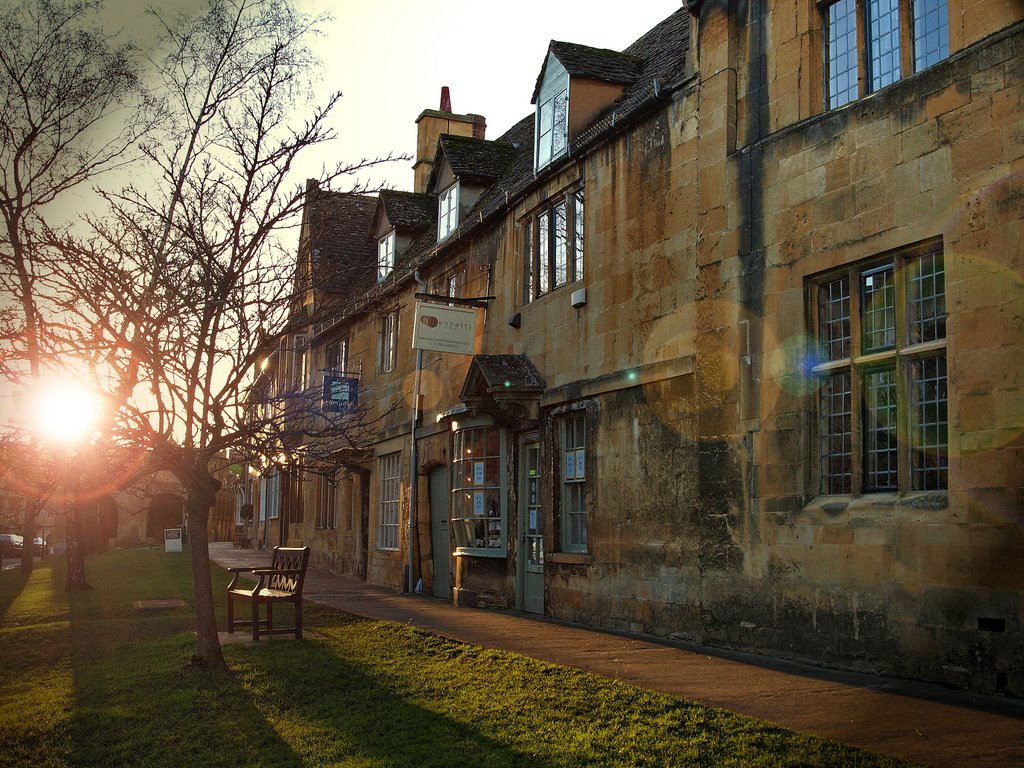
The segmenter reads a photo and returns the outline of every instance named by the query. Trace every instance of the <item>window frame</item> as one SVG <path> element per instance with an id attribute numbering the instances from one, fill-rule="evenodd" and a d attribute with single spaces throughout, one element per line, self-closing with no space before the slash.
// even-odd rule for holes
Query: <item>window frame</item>
<path id="1" fill-rule="evenodd" d="M 382 314 L 380 320 L 378 339 L 377 373 L 389 373 L 397 368 L 397 361 L 398 339 L 400 327 L 399 309 L 395 308 Z"/>
<path id="2" fill-rule="evenodd" d="M 824 70 L 822 81 L 825 108 L 829 110 L 839 108 L 930 67 L 949 57 L 950 53 L 948 0 L 822 0 L 818 3 L 822 30 L 822 59 Z M 894 43 L 886 51 L 887 57 L 895 56 L 895 69 L 889 66 L 881 76 L 878 71 L 879 57 L 874 55 L 874 42 L 894 35 Z M 895 29 L 889 24 L 879 35 L 875 24 L 881 16 L 871 14 L 880 2 L 890 2 L 896 7 L 886 10 L 886 18 L 895 19 Z M 850 67 L 834 74 L 834 66 L 840 59 L 847 60 L 851 53 L 850 42 L 852 46 L 854 83 L 843 78 L 844 87 L 836 91 L 840 77 L 850 72 Z M 833 25 L 841 20 L 845 26 L 841 37 L 833 47 Z M 842 16 L 833 18 L 832 11 L 842 5 L 852 5 Z M 930 47 L 923 49 L 925 39 L 929 41 Z M 854 27 L 851 31 L 849 25 L 852 20 Z"/>
<path id="3" fill-rule="evenodd" d="M 395 228 L 390 231 L 378 239 L 378 273 L 377 278 L 378 282 L 383 282 L 394 270 L 396 266 L 396 241 L 397 237 Z"/>
<path id="4" fill-rule="evenodd" d="M 402 451 L 396 451 L 378 456 L 378 493 L 377 550 L 398 552 L 400 548 L 401 540 L 401 497 L 402 475 Z"/>
<path id="5" fill-rule="evenodd" d="M 949 370 L 944 250 L 939 237 L 865 261 L 849 264 L 808 280 L 808 327 L 817 347 L 817 361 L 809 370 L 819 383 L 814 389 L 816 401 L 815 477 L 816 495 L 897 494 L 947 492 L 949 483 Z M 931 294 L 915 283 L 923 273 L 931 280 Z M 921 304 L 930 304 L 930 315 L 920 320 Z M 931 365 L 935 369 L 928 379 L 917 373 Z M 884 275 L 881 298 L 874 278 Z M 869 302 L 883 300 L 881 311 L 868 306 Z M 928 260 L 934 267 L 928 274 L 921 271 Z M 834 304 L 848 302 L 845 309 L 834 310 Z M 834 288 L 844 282 L 847 290 Z M 880 318 L 881 326 L 870 320 Z"/>
<path id="6" fill-rule="evenodd" d="M 528 304 L 583 279 L 585 273 L 586 211 L 583 186 L 575 186 L 550 198 L 521 221 L 523 241 L 523 304 Z"/>
<path id="7" fill-rule="evenodd" d="M 459 215 L 460 197 L 459 182 L 457 180 L 438 195 L 438 243 L 442 242 L 458 229 L 460 216 Z"/>
<path id="8" fill-rule="evenodd" d="M 508 431 L 485 418 L 465 420 L 453 425 L 452 438 L 451 483 L 449 511 L 451 532 L 456 544 L 456 553 L 492 558 L 506 557 L 508 553 Z M 477 523 L 483 525 L 480 538 L 475 537 Z M 467 544 L 471 525 L 473 529 L 473 544 Z M 497 453 L 487 452 L 489 446 L 497 448 Z M 493 526 L 497 526 L 495 536 L 490 536 Z M 475 513 L 478 507 L 483 514 Z M 482 445 L 484 453 L 479 453 Z"/>
<path id="9" fill-rule="evenodd" d="M 317 505 L 316 530 L 337 530 L 336 484 L 333 477 L 322 474 L 318 476 L 317 491 Z"/>
<path id="10" fill-rule="evenodd" d="M 587 468 L 590 462 L 587 456 L 587 420 L 585 411 L 573 411 L 559 418 L 559 484 L 561 501 L 560 528 L 561 535 L 560 550 L 567 553 L 584 554 L 589 553 L 589 541 L 588 532 L 590 515 L 587 500 Z"/>

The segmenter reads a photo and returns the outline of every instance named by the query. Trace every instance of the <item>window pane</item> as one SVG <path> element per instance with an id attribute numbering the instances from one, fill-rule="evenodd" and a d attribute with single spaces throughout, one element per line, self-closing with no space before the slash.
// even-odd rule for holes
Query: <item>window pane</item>
<path id="1" fill-rule="evenodd" d="M 454 434 L 453 451 L 451 511 L 452 527 L 457 547 L 499 549 L 504 546 L 503 521 L 501 506 L 502 493 L 500 472 L 501 460 L 501 431 L 495 427 L 461 429 Z"/>
<path id="2" fill-rule="evenodd" d="M 865 479 L 868 490 L 882 490 L 895 489 L 897 484 L 897 399 L 895 369 L 886 369 L 866 374 L 864 380 L 864 406 Z"/>
<path id="3" fill-rule="evenodd" d="M 572 280 L 577 281 L 583 279 L 583 270 L 584 223 L 583 191 L 577 191 L 574 197 L 574 226 L 573 249 L 573 269 Z"/>
<path id="4" fill-rule="evenodd" d="M 563 91 L 554 97 L 552 136 L 552 147 L 551 154 L 553 158 L 557 158 L 565 152 L 567 144 L 567 92 Z"/>
<path id="5" fill-rule="evenodd" d="M 827 377 L 820 394 L 820 415 L 819 419 L 821 494 L 846 494 L 852 492 L 852 404 L 851 375 L 849 370 Z"/>
<path id="6" fill-rule="evenodd" d="M 936 357 L 913 362 L 911 369 L 912 419 L 912 477 L 914 490 L 937 490 L 947 488 L 948 474 L 948 439 L 946 357 Z"/>
<path id="7" fill-rule="evenodd" d="M 868 6 L 870 56 L 869 65 L 872 92 L 899 80 L 901 67 L 900 54 L 899 1 L 895 0 L 869 0 Z"/>
<path id="8" fill-rule="evenodd" d="M 587 515 L 585 501 L 585 433 L 584 416 L 580 414 L 563 420 L 562 450 L 563 512 L 563 548 L 567 551 L 587 551 Z"/>
<path id="9" fill-rule="evenodd" d="M 862 352 L 868 353 L 893 348 L 895 344 L 895 308 L 894 267 L 891 265 L 863 273 L 861 277 L 862 287 L 862 321 L 863 343 Z"/>
<path id="10" fill-rule="evenodd" d="M 549 271 L 550 267 L 549 234 L 550 221 L 548 212 L 546 211 L 537 217 L 537 245 L 538 255 L 537 262 L 538 266 L 537 279 L 537 295 L 539 296 L 547 293 L 549 289 Z"/>
<path id="11" fill-rule="evenodd" d="M 946 335 L 946 315 L 944 285 L 944 255 L 940 252 L 923 256 L 910 262 L 908 266 L 908 280 L 909 338 L 910 344 L 944 339 Z"/>
<path id="12" fill-rule="evenodd" d="M 828 92 L 830 108 L 835 108 L 854 100 L 858 97 L 858 65 L 856 31 L 856 0 L 840 0 L 828 8 L 828 49 L 827 58 L 829 66 Z"/>
<path id="13" fill-rule="evenodd" d="M 397 452 L 381 457 L 379 466 L 380 478 L 380 499 L 378 537 L 378 549 L 398 549 L 399 541 L 400 474 L 401 460 L 401 454 Z"/>
<path id="14" fill-rule="evenodd" d="M 556 288 L 566 284 L 567 280 L 567 254 L 568 242 L 567 219 L 567 205 L 566 201 L 561 201 L 553 208 L 554 230 L 553 278 L 552 288 Z"/>
<path id="15" fill-rule="evenodd" d="M 534 259 L 533 236 L 533 230 L 528 221 L 524 226 L 523 234 L 524 240 L 524 279 L 523 302 L 528 303 L 533 299 L 533 292 Z"/>
<path id="16" fill-rule="evenodd" d="M 819 347 L 825 361 L 841 360 L 850 357 L 850 343 L 851 339 L 849 277 L 843 276 L 842 278 L 823 284 L 818 291 L 819 317 Z"/>
<path id="17" fill-rule="evenodd" d="M 915 71 L 920 71 L 948 57 L 949 53 L 949 41 L 947 0 L 915 0 L 913 5 L 914 25 L 914 37 Z"/>

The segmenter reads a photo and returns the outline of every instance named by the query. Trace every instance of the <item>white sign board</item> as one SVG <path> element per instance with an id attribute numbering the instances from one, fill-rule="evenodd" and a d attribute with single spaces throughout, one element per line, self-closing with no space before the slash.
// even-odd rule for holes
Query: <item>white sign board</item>
<path id="1" fill-rule="evenodd" d="M 182 528 L 171 528 L 164 530 L 165 546 L 165 552 L 182 552 Z"/>
<path id="2" fill-rule="evenodd" d="M 453 307 L 440 304 L 417 302 L 416 308 L 412 347 L 416 349 L 473 355 L 476 330 L 477 311 L 473 308 Z"/>

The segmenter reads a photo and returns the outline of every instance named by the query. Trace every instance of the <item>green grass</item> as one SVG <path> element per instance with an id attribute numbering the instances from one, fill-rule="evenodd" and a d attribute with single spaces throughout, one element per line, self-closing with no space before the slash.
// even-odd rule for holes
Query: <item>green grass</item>
<path id="1" fill-rule="evenodd" d="M 142 549 L 106 553 L 87 560 L 88 593 L 64 594 L 63 561 L 50 559 L 25 582 L 17 572 L 0 573 L 0 765 L 13 766 L 166 766 L 175 768 L 245 766 L 470 766 L 480 768 L 503 766 L 897 766 L 906 764 L 571 669 L 439 638 L 411 627 L 362 619 L 320 606 L 307 607 L 307 625 L 319 638 L 226 646 L 229 671 L 208 673 L 188 666 L 194 643 L 192 608 L 139 612 L 131 606 L 135 600 L 180 597 L 192 605 L 189 556 Z M 218 612 L 223 617 L 223 589 L 217 589 Z M 224 585 L 228 579 L 218 569 L 214 584 Z"/>

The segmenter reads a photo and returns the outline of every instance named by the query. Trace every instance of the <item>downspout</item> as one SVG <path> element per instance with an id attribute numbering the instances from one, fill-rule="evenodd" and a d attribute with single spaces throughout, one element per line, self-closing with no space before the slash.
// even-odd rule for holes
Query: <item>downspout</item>
<path id="1" fill-rule="evenodd" d="M 416 430 L 419 417 L 419 401 L 423 353 L 422 349 L 417 349 L 413 396 L 412 415 L 410 434 L 410 473 L 408 545 L 408 563 L 407 592 L 414 593 L 414 554 L 417 501 L 417 449 Z M 420 276 L 419 271 L 415 270 L 413 276 L 421 291 L 426 292 L 427 286 Z"/>

